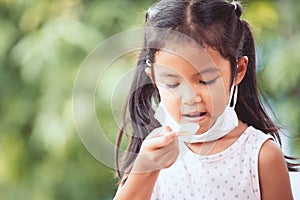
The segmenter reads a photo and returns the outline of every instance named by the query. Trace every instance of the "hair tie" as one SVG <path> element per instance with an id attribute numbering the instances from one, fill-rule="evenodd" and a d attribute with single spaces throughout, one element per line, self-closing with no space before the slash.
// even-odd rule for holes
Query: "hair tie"
<path id="1" fill-rule="evenodd" d="M 232 2 L 230 3 L 234 6 L 234 10 L 237 10 L 237 6 L 236 2 Z"/>
<path id="2" fill-rule="evenodd" d="M 234 1 L 230 3 L 234 6 L 234 10 L 238 18 L 240 18 L 242 14 L 242 8 L 241 4 L 237 1 Z"/>

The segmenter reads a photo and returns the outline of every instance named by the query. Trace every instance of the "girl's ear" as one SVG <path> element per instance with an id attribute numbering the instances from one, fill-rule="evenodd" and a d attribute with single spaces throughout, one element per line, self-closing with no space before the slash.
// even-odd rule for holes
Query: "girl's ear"
<path id="1" fill-rule="evenodd" d="M 145 72 L 147 75 L 151 80 L 153 83 L 152 76 L 152 72 L 150 67 L 146 67 L 145 70 Z"/>
<path id="2" fill-rule="evenodd" d="M 237 67 L 237 72 L 235 78 L 235 85 L 237 85 L 241 83 L 246 73 L 247 69 L 248 62 L 248 58 L 247 56 L 243 56 L 238 60 Z"/>

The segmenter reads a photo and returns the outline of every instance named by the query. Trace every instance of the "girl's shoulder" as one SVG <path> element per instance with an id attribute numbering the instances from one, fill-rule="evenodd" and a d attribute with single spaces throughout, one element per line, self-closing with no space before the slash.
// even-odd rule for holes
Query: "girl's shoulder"
<path id="1" fill-rule="evenodd" d="M 261 148 L 259 154 L 259 164 L 264 166 L 266 167 L 270 166 L 271 167 L 276 166 L 276 164 L 279 164 L 282 160 L 285 164 L 284 157 L 284 155 L 281 149 L 276 142 L 270 139 L 270 140 L 265 141 Z"/>
<path id="2" fill-rule="evenodd" d="M 280 157 L 284 157 L 280 147 L 274 140 L 274 138 L 269 134 L 263 132 L 251 126 L 249 126 L 245 131 L 243 134 L 245 134 L 247 138 L 245 142 L 246 142 L 245 146 L 251 147 L 252 153 L 256 154 L 257 157 L 258 155 L 258 161 L 262 164 L 270 162 L 272 162 L 272 159 Z"/>
<path id="3" fill-rule="evenodd" d="M 291 189 L 289 178 L 288 169 L 285 160 L 284 155 L 280 147 L 275 141 L 270 139 L 263 143 L 260 149 L 258 159 L 258 167 L 260 187 L 262 192 L 261 197 L 271 199 L 293 199 Z"/>
<path id="4" fill-rule="evenodd" d="M 270 148 L 269 145 L 265 145 L 267 142 L 267 144 L 271 143 L 276 145 L 273 138 L 270 134 L 265 133 L 251 126 L 249 126 L 244 132 L 243 134 L 245 139 L 244 140 L 243 148 L 247 150 L 244 151 L 246 152 L 256 159 L 258 162 L 258 158 L 259 158 L 262 151 L 264 152 Z M 275 147 L 270 147 L 273 148 Z"/>
<path id="5" fill-rule="evenodd" d="M 292 199 L 291 193 L 291 189 L 289 181 L 289 176 L 287 166 L 285 160 L 284 155 L 279 145 L 276 143 L 271 135 L 263 133 L 263 132 L 252 127 L 250 127 L 246 130 L 249 135 L 248 140 L 253 142 L 252 149 L 252 156 L 256 157 L 252 166 L 252 169 L 255 169 L 256 173 L 259 178 L 256 182 L 260 181 L 258 185 L 261 191 L 260 195 L 262 198 L 273 199 Z"/>
<path id="6" fill-rule="evenodd" d="M 269 134 L 265 133 L 260 130 L 253 127 L 254 126 L 249 126 L 245 131 L 243 134 L 245 134 L 247 137 L 247 142 L 249 143 L 253 143 L 257 144 L 262 147 L 264 143 L 270 140 L 271 142 L 273 139 L 273 137 Z"/>

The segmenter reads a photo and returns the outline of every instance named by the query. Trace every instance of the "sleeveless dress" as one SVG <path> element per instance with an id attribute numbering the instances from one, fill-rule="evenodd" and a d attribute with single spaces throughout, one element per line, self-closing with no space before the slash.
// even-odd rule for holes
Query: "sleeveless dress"
<path id="1" fill-rule="evenodd" d="M 261 199 L 258 172 L 258 157 L 262 144 L 272 137 L 250 126 L 244 132 L 234 143 L 225 150 L 219 153 L 207 156 L 204 156 L 193 153 L 182 141 L 179 141 L 180 151 L 179 157 L 171 167 L 161 170 L 154 188 L 152 195 L 151 200 L 185 200 L 200 199 L 213 200 L 256 199 Z"/>

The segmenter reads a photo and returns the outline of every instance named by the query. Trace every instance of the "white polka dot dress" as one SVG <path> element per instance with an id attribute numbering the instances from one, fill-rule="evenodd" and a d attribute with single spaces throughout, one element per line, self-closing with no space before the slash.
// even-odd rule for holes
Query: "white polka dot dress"
<path id="1" fill-rule="evenodd" d="M 214 200 L 255 199 L 260 199 L 259 181 L 258 174 L 258 157 L 259 151 L 263 143 L 271 137 L 252 127 L 248 127 L 244 133 L 237 139 L 235 143 L 225 150 L 216 154 L 207 156 L 203 156 L 196 154 L 189 150 L 183 142 L 180 142 L 181 150 L 180 156 L 172 166 L 166 169 L 161 170 L 154 188 L 151 199 L 154 200 L 170 200 L 174 199 L 179 200 L 204 199 L 209 200 Z"/>

